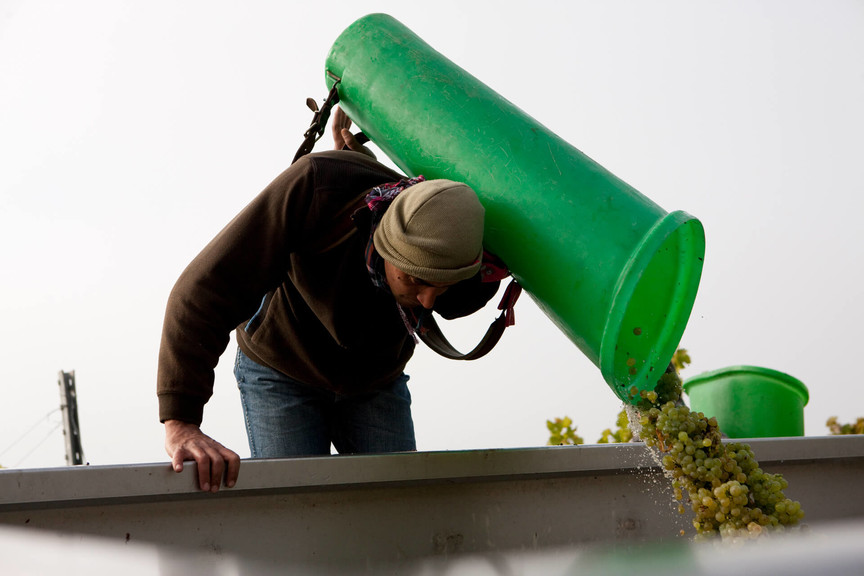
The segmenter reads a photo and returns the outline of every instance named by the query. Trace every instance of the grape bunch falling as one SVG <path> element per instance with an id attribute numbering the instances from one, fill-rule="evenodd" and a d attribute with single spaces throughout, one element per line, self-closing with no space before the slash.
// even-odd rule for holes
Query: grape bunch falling
<path id="1" fill-rule="evenodd" d="M 638 435 L 648 447 L 659 451 L 661 464 L 667 476 L 671 478 L 675 497 L 679 502 L 679 512 L 685 513 L 683 501 L 686 496 L 695 515 L 693 522 L 699 539 L 719 535 L 724 539 L 755 538 L 769 531 L 781 531 L 798 523 L 805 516 L 799 502 L 788 499 L 783 492 L 789 485 L 781 475 L 766 473 L 759 466 L 749 445 L 737 442 L 724 443 L 715 418 L 707 418 L 700 412 L 692 412 L 681 400 L 681 380 L 673 362 L 653 391 L 631 390 L 631 394 L 638 394 L 641 399 L 637 404 L 636 426 Z"/>

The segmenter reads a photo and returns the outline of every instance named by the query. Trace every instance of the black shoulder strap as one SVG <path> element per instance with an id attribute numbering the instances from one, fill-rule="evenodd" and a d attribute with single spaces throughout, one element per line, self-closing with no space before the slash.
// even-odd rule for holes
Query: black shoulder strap
<path id="1" fill-rule="evenodd" d="M 420 327 L 417 331 L 418 337 L 431 349 L 440 355 L 449 359 L 460 360 L 474 360 L 484 356 L 493 349 L 500 339 L 506 327 L 511 325 L 515 322 L 513 307 L 522 289 L 515 279 L 510 282 L 498 307 L 502 312 L 491 324 L 482 339 L 470 352 L 462 353 L 452 346 L 443 334 L 435 319 L 431 310 L 425 311 L 421 319 Z"/>
<path id="2" fill-rule="evenodd" d="M 304 138 L 292 161 L 292 164 L 302 157 L 312 152 L 315 144 L 323 135 L 333 106 L 339 103 L 338 86 L 340 79 L 328 71 L 328 75 L 335 80 L 335 82 L 320 109 L 313 98 L 307 98 L 306 103 L 308 108 L 314 112 L 312 122 L 304 134 Z M 370 141 L 369 137 L 361 131 L 355 135 L 357 142 L 362 145 Z M 346 144 L 341 150 L 350 150 Z M 376 157 L 369 151 L 373 158 Z"/>
<path id="3" fill-rule="evenodd" d="M 338 86 L 341 79 L 328 72 L 329 76 L 334 79 L 334 83 L 330 91 L 321 108 L 319 109 L 314 99 L 308 98 L 306 102 L 308 106 L 314 113 L 312 122 L 304 134 L 304 139 L 293 160 L 292 164 L 302 157 L 310 153 L 318 139 L 322 137 L 327 123 L 329 119 L 332 107 L 339 103 Z"/>

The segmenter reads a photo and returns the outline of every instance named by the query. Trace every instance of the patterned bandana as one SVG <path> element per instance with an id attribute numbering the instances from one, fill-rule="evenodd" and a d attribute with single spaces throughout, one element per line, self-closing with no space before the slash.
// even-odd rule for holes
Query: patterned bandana
<path id="1" fill-rule="evenodd" d="M 425 177 L 421 175 L 417 177 L 384 184 L 374 188 L 367 194 L 365 201 L 371 212 L 371 230 L 365 253 L 367 268 L 374 285 L 379 288 L 388 288 L 380 256 L 374 249 L 373 240 L 374 233 L 388 207 L 397 196 L 407 188 L 418 183 L 425 181 Z"/>
<path id="2" fill-rule="evenodd" d="M 425 176 L 421 175 L 413 178 L 403 179 L 397 182 L 387 183 L 372 189 L 365 199 L 366 204 L 369 208 L 371 213 L 371 229 L 365 252 L 366 266 L 373 284 L 379 288 L 389 290 L 384 269 L 383 260 L 374 248 L 373 240 L 374 233 L 388 207 L 399 194 L 406 189 L 425 180 Z M 418 321 L 412 310 L 406 310 L 397 303 L 397 308 L 409 334 L 417 341 L 415 333 Z"/>

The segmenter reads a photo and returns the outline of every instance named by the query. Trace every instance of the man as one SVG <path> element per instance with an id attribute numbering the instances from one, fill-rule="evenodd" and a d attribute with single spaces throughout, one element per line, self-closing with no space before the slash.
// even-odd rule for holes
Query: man
<path id="1" fill-rule="evenodd" d="M 238 346 L 235 368 L 253 458 L 330 454 L 331 442 L 341 454 L 416 450 L 405 366 L 413 353 L 420 310 L 432 308 L 447 319 L 467 315 L 482 307 L 496 292 L 499 283 L 480 281 L 484 210 L 474 192 L 463 184 L 442 180 L 408 179 L 375 161 L 350 133 L 350 120 L 337 108 L 333 128 L 336 151 L 306 155 L 279 176 L 214 238 L 183 272 L 169 296 L 160 350 L 157 387 L 167 450 L 175 470 L 182 471 L 184 459 L 196 461 L 200 489 L 216 492 L 223 480 L 229 488 L 237 482 L 240 460 L 237 454 L 200 431 L 204 405 L 212 393 L 215 367 L 235 328 Z"/>

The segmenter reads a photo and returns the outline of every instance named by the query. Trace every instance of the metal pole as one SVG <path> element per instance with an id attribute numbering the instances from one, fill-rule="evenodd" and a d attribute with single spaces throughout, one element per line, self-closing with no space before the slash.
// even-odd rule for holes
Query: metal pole
<path id="1" fill-rule="evenodd" d="M 63 418 L 67 465 L 80 465 L 84 464 L 83 450 L 81 442 L 80 431 L 77 409 L 77 397 L 75 385 L 75 372 L 66 372 L 60 371 L 58 383 L 60 388 L 61 408 Z"/>

